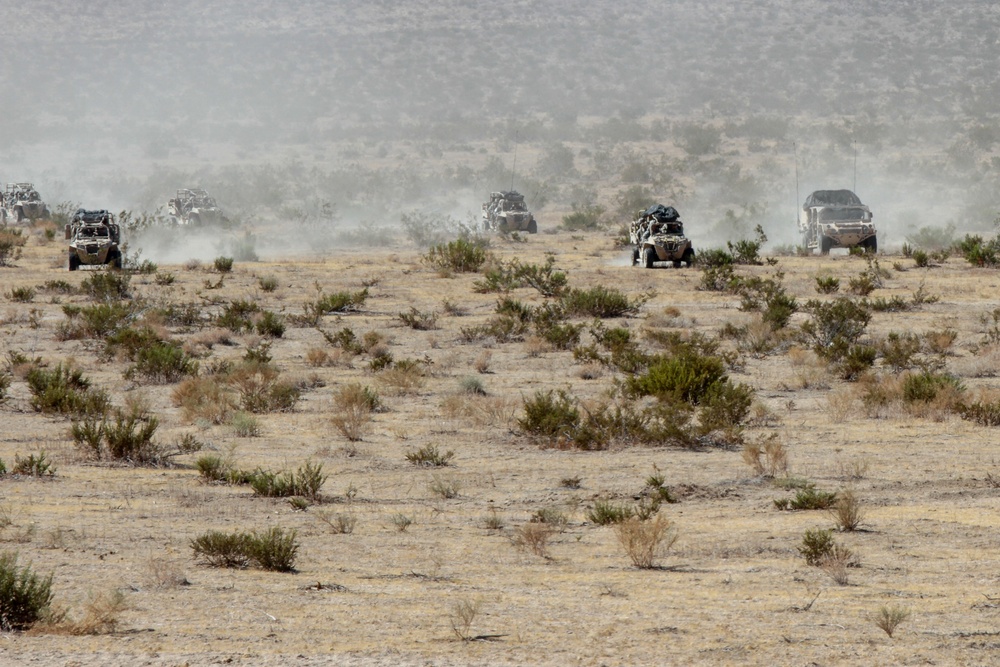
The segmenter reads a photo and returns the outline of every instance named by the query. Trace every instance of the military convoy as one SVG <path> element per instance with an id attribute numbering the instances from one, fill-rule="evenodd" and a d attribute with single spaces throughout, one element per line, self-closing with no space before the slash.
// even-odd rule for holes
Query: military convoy
<path id="1" fill-rule="evenodd" d="M 122 255 L 120 247 L 120 227 L 114 220 L 114 216 L 106 210 L 88 210 L 81 208 L 75 212 L 70 223 L 65 226 L 65 238 L 70 241 L 68 251 L 68 269 L 75 272 L 81 265 L 109 265 L 118 269 L 122 268 Z"/>
<path id="2" fill-rule="evenodd" d="M 32 183 L 21 182 L 23 183 L 7 183 L 0 197 L 0 221 L 12 220 L 18 223 L 22 222 L 26 219 L 34 220 L 50 217 L 50 212 Z"/>
<path id="3" fill-rule="evenodd" d="M 198 226 L 222 223 L 227 220 L 215 200 L 204 189 L 178 189 L 175 197 L 168 201 L 168 212 L 174 224 Z"/>
<path id="4" fill-rule="evenodd" d="M 484 230 L 506 233 L 521 231 L 531 234 L 537 233 L 537 223 L 533 215 L 527 208 L 523 195 L 515 191 L 491 192 L 490 200 L 482 205 L 482 221 Z"/>
<path id="5" fill-rule="evenodd" d="M 632 256 L 632 266 L 640 264 L 646 268 L 653 268 L 656 262 L 671 262 L 675 268 L 679 268 L 683 263 L 688 267 L 694 266 L 695 254 L 692 243 L 684 234 L 683 223 L 677 210 L 671 206 L 655 204 L 639 214 L 630 227 L 630 240 L 633 245 Z"/>
<path id="6" fill-rule="evenodd" d="M 869 207 L 863 204 L 856 194 L 849 190 L 817 190 L 808 196 L 800 213 L 798 223 L 799 229 L 803 236 L 803 245 L 810 250 L 818 248 L 823 255 L 828 254 L 832 248 L 843 248 L 860 247 L 871 252 L 877 252 L 877 231 L 872 221 L 873 215 Z"/>

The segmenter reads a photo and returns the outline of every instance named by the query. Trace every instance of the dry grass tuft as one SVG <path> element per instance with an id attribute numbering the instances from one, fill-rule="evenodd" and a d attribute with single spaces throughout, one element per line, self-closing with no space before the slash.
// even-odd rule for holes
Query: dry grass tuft
<path id="1" fill-rule="evenodd" d="M 552 560 L 549 551 L 549 540 L 558 532 L 556 527 L 547 523 L 530 522 L 522 525 L 515 529 L 511 539 L 514 546 L 521 550 L 528 551 L 547 560 Z"/>
<path id="2" fill-rule="evenodd" d="M 856 530 L 864 519 L 864 513 L 860 506 L 860 502 L 855 492 L 850 489 L 846 489 L 837 494 L 837 501 L 831 512 L 837 526 L 841 531 L 852 532 Z"/>
<path id="3" fill-rule="evenodd" d="M 904 607 L 898 606 L 882 606 L 875 616 L 874 621 L 875 625 L 886 633 L 888 637 L 892 638 L 898 626 L 910 617 L 910 611 Z"/>
<path id="4" fill-rule="evenodd" d="M 652 520 L 642 521 L 637 518 L 632 518 L 615 525 L 615 533 L 618 540 L 635 566 L 646 570 L 655 567 L 655 560 L 675 543 L 678 536 L 672 522 L 657 514 Z"/>
<path id="5" fill-rule="evenodd" d="M 776 434 L 772 435 L 762 442 L 746 442 L 742 451 L 742 456 L 745 463 L 751 467 L 758 476 L 772 478 L 787 474 L 789 466 L 787 449 Z"/>

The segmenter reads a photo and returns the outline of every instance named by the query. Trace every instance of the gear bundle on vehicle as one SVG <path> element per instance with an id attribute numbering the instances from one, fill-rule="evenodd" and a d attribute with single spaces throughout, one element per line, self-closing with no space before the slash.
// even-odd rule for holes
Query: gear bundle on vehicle
<path id="1" fill-rule="evenodd" d="M 683 264 L 690 268 L 696 259 L 692 243 L 684 234 L 684 228 L 678 212 L 674 207 L 655 204 L 639 214 L 630 227 L 630 240 L 633 245 L 632 254 L 632 266 L 639 264 L 647 268 L 653 268 L 656 262 L 671 262 L 676 269 Z"/>

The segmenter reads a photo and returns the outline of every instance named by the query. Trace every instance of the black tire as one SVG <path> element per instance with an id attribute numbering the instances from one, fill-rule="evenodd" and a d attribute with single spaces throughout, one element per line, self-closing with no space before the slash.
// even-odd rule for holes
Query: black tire
<path id="1" fill-rule="evenodd" d="M 876 255 L 878 251 L 877 241 L 877 237 L 873 236 L 865 241 L 865 246 L 868 251 Z"/>
<path id="2" fill-rule="evenodd" d="M 78 270 L 79 266 L 79 258 L 74 254 L 69 255 L 68 268 L 69 271 L 74 271 Z"/>
<path id="3" fill-rule="evenodd" d="M 682 260 L 686 265 L 689 269 L 693 266 L 695 259 L 695 254 L 692 248 L 688 248 L 684 253 L 682 257 Z"/>
<path id="4" fill-rule="evenodd" d="M 654 268 L 654 263 L 656 256 L 655 250 L 649 246 L 645 246 L 642 251 L 642 262 L 644 267 L 648 269 Z"/>
<path id="5" fill-rule="evenodd" d="M 113 268 L 118 270 L 122 269 L 122 257 L 120 251 L 116 251 L 109 255 L 107 263 Z"/>
<path id="6" fill-rule="evenodd" d="M 679 260 L 673 260 L 672 263 L 674 268 L 680 268 L 683 261 Z"/>
<path id="7" fill-rule="evenodd" d="M 633 248 L 632 255 L 632 266 L 638 265 L 640 258 L 640 250 L 637 248 Z"/>
<path id="8" fill-rule="evenodd" d="M 188 221 L 189 225 L 194 227 L 198 227 L 202 226 L 202 221 L 199 215 L 195 214 L 189 215 Z"/>
<path id="9" fill-rule="evenodd" d="M 820 238 L 820 251 L 822 255 L 828 255 L 831 249 L 833 244 L 831 239 L 825 236 Z"/>
<path id="10" fill-rule="evenodd" d="M 15 221 L 18 223 L 22 222 L 25 218 L 22 207 L 15 207 L 14 211 L 15 215 Z"/>
<path id="11" fill-rule="evenodd" d="M 537 234 L 537 223 L 533 218 L 528 225 L 527 232 L 530 234 Z"/>

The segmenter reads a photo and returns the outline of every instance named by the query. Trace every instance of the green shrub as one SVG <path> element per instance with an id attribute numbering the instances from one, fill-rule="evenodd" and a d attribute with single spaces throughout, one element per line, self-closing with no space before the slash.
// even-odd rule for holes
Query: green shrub
<path id="1" fill-rule="evenodd" d="M 221 274 L 226 274 L 232 271 L 234 260 L 232 257 L 227 257 L 221 256 L 214 259 L 214 269 Z"/>
<path id="2" fill-rule="evenodd" d="M 403 324 L 415 330 L 431 330 L 437 328 L 437 315 L 432 312 L 421 312 L 415 307 L 411 306 L 410 311 L 398 314 L 398 317 Z"/>
<path id="3" fill-rule="evenodd" d="M 636 396 L 674 397 L 679 400 L 695 404 L 699 404 L 712 385 L 725 379 L 725 371 L 722 360 L 717 357 L 701 355 L 689 350 L 676 355 L 657 358 L 648 368 L 645 373 L 626 378 L 626 388 L 629 394 Z"/>
<path id="4" fill-rule="evenodd" d="M 946 249 L 953 245 L 956 228 L 952 222 L 943 227 L 923 226 L 914 233 L 906 237 L 909 245 L 931 251 Z M 916 251 L 912 255 L 916 258 Z"/>
<path id="5" fill-rule="evenodd" d="M 727 246 L 733 259 L 733 263 L 748 265 L 763 265 L 759 253 L 767 241 L 767 238 L 762 227 L 759 223 L 755 228 L 755 239 L 743 239 L 733 243 L 727 241 Z M 703 261 L 700 257 L 698 261 Z"/>
<path id="6" fill-rule="evenodd" d="M 102 301 L 114 301 L 128 299 L 131 295 L 130 274 L 121 271 L 109 270 L 102 270 L 91 274 L 81 282 L 80 290 L 94 299 Z"/>
<path id="7" fill-rule="evenodd" d="M 176 277 L 173 273 L 165 272 L 163 273 L 156 273 L 154 280 L 155 284 L 159 286 L 169 286 L 175 283 Z"/>
<path id="8" fill-rule="evenodd" d="M 833 551 L 835 544 L 831 530 L 815 529 L 817 530 L 808 530 L 804 533 L 802 543 L 798 548 L 799 553 L 805 558 L 807 564 L 813 566 L 820 566 L 823 562 Z"/>
<path id="9" fill-rule="evenodd" d="M 774 500 L 775 504 L 779 509 L 804 510 L 818 510 L 829 509 L 835 506 L 839 495 L 835 492 L 818 491 L 813 484 L 808 484 L 805 488 L 799 489 L 793 499 Z"/>
<path id="10" fill-rule="evenodd" d="M 1000 400 L 981 399 L 974 402 L 960 404 L 958 408 L 960 414 L 962 418 L 984 426 L 1000 426 Z"/>
<path id="11" fill-rule="evenodd" d="M 533 397 L 524 401 L 525 416 L 518 420 L 519 427 L 524 432 L 534 436 L 552 439 L 575 431 L 580 422 L 580 412 L 565 390 L 561 390 L 557 392 L 549 391 L 537 391 Z"/>
<path id="12" fill-rule="evenodd" d="M 840 281 L 838 278 L 831 276 L 816 276 L 816 292 L 822 294 L 830 294 L 837 293 L 840 288 Z"/>
<path id="13" fill-rule="evenodd" d="M 0 629 L 6 632 L 26 630 L 47 616 L 53 597 L 52 588 L 52 574 L 42 578 L 28 566 L 18 567 L 16 554 L 5 552 L 0 555 Z"/>
<path id="14" fill-rule="evenodd" d="M 264 497 L 284 497 L 299 496 L 313 500 L 320 500 L 320 491 L 328 476 L 323 473 L 322 464 L 314 464 L 308 462 L 295 472 L 284 471 L 277 473 L 258 469 L 252 473 L 249 479 L 249 484 L 256 495 Z"/>
<path id="15" fill-rule="evenodd" d="M 912 254 L 916 267 L 925 268 L 929 266 L 930 260 L 927 252 L 920 250 L 915 250 Z"/>
<path id="16" fill-rule="evenodd" d="M 194 538 L 190 543 L 195 557 L 199 558 L 212 567 L 245 568 L 252 565 L 266 570 L 284 572 L 294 571 L 294 564 L 299 547 L 294 529 L 287 532 L 277 527 L 273 527 L 263 532 L 241 533 L 225 533 L 218 531 L 211 531 Z"/>
<path id="17" fill-rule="evenodd" d="M 21 257 L 22 249 L 28 239 L 22 235 L 22 230 L 13 228 L 4 227 L 0 229 L 0 267 L 5 266 L 10 266 Z"/>
<path id="18" fill-rule="evenodd" d="M 981 267 L 995 267 L 998 263 L 998 251 L 1000 251 L 1000 238 L 995 238 L 985 242 L 980 236 L 966 235 L 963 240 L 958 243 L 958 248 L 967 262 L 974 266 Z"/>
<path id="19" fill-rule="evenodd" d="M 229 424 L 234 433 L 237 437 L 258 437 L 261 433 L 261 429 L 260 420 L 252 414 L 241 411 L 237 411 L 232 414 L 229 419 Z"/>
<path id="20" fill-rule="evenodd" d="M 73 423 L 71 431 L 75 443 L 96 459 L 130 463 L 134 465 L 153 465 L 161 463 L 165 457 L 162 447 L 151 441 L 159 425 L 156 417 L 118 412 L 113 420 L 89 418 L 82 421 Z"/>
<path id="21" fill-rule="evenodd" d="M 587 519 L 591 522 L 598 525 L 606 525 L 617 524 L 628 520 L 636 514 L 633 506 L 616 504 L 609 501 L 601 500 L 596 500 L 592 508 L 587 511 Z"/>
<path id="22" fill-rule="evenodd" d="M 196 375 L 198 371 L 198 363 L 186 354 L 179 343 L 159 341 L 137 349 L 134 358 L 135 363 L 125 371 L 125 378 L 131 380 L 137 377 L 154 384 L 166 384 L 176 382 L 187 376 Z"/>
<path id="23" fill-rule="evenodd" d="M 357 311 L 365 302 L 369 295 L 367 287 L 360 291 L 354 292 L 341 291 L 330 294 L 325 294 L 320 297 L 312 304 L 307 306 L 307 310 L 310 308 L 320 316 L 332 313 L 339 313 Z"/>
<path id="24" fill-rule="evenodd" d="M 713 431 L 728 429 L 739 426 L 745 422 L 749 413 L 754 397 L 754 392 L 751 387 L 743 383 L 735 384 L 728 380 L 710 384 L 701 402 L 701 409 L 698 416 L 699 427 L 702 434 L 707 434 Z"/>
<path id="25" fill-rule="evenodd" d="M 472 240 L 460 238 L 453 241 L 432 246 L 423 258 L 424 262 L 439 269 L 460 272 L 478 272 L 490 257 L 486 242 L 478 239 Z"/>
<path id="26" fill-rule="evenodd" d="M 105 391 L 92 388 L 89 380 L 84 377 L 81 370 L 60 364 L 55 369 L 49 370 L 38 367 L 33 368 L 28 372 L 26 379 L 32 395 L 30 402 L 32 408 L 38 412 L 78 415 L 102 415 L 110 408 L 110 399 Z"/>
<path id="27" fill-rule="evenodd" d="M 258 284 L 261 290 L 267 293 L 270 293 L 275 291 L 280 284 L 276 276 L 263 276 L 258 278 Z"/>
<path id="28" fill-rule="evenodd" d="M 50 477 L 55 475 L 56 469 L 47 458 L 43 449 L 38 455 L 32 454 L 24 458 L 19 455 L 15 455 L 15 461 L 11 469 L 11 474 L 38 477 Z"/>
<path id="29" fill-rule="evenodd" d="M 454 456 L 454 451 L 440 452 L 436 445 L 426 445 L 419 449 L 408 452 L 405 456 L 406 460 L 415 465 L 436 467 L 447 466 Z"/>
<path id="30" fill-rule="evenodd" d="M 31 302 L 35 296 L 35 290 L 31 287 L 16 287 L 11 290 L 9 297 L 12 301 L 26 303 Z"/>
<path id="31" fill-rule="evenodd" d="M 895 373 L 912 368 L 915 364 L 914 357 L 921 351 L 921 342 L 919 337 L 914 334 L 907 332 L 901 334 L 897 332 L 890 332 L 887 337 L 878 343 L 877 348 L 883 359 L 883 364 L 891 368 Z"/>
<path id="32" fill-rule="evenodd" d="M 595 204 L 578 205 L 577 203 L 572 203 L 572 213 L 562 216 L 562 227 L 567 230 L 572 231 L 592 231 L 601 227 L 606 209 L 602 206 Z"/>
<path id="33" fill-rule="evenodd" d="M 292 384 L 279 379 L 280 372 L 272 365 L 257 361 L 246 361 L 232 369 L 225 378 L 226 383 L 234 387 L 238 393 L 242 409 L 252 413 L 261 413 L 292 410 L 299 399 L 302 392 Z"/>
<path id="34" fill-rule="evenodd" d="M 563 294 L 561 302 L 567 313 L 571 315 L 586 316 L 601 318 L 608 318 L 621 317 L 637 313 L 641 307 L 650 297 L 645 296 L 632 299 L 617 289 L 599 286 L 584 290 L 574 288 Z"/>
<path id="35" fill-rule="evenodd" d="M 255 330 L 259 335 L 274 338 L 281 338 L 286 330 L 282 317 L 270 311 L 264 310 L 259 316 L 254 326 Z"/>
<path id="36" fill-rule="evenodd" d="M 903 399 L 908 403 L 922 402 L 927 403 L 935 400 L 942 391 L 953 391 L 957 393 L 964 391 L 964 387 L 958 378 L 947 374 L 925 371 L 920 373 L 906 375 L 903 380 Z"/>
<path id="37" fill-rule="evenodd" d="M 244 331 L 252 331 L 254 327 L 253 320 L 253 315 L 260 312 L 261 308 L 257 303 L 246 300 L 235 300 L 226 305 L 216 319 L 216 325 L 220 327 L 226 328 L 236 333 L 240 333 Z"/>
<path id="38" fill-rule="evenodd" d="M 836 359 L 845 354 L 851 345 L 856 344 L 865 331 L 871 319 L 871 311 L 867 304 L 857 302 L 847 297 L 841 297 L 829 302 L 820 302 L 812 299 L 805 305 L 805 310 L 812 314 L 812 319 L 802 324 L 802 333 L 818 355 L 827 359 Z"/>

